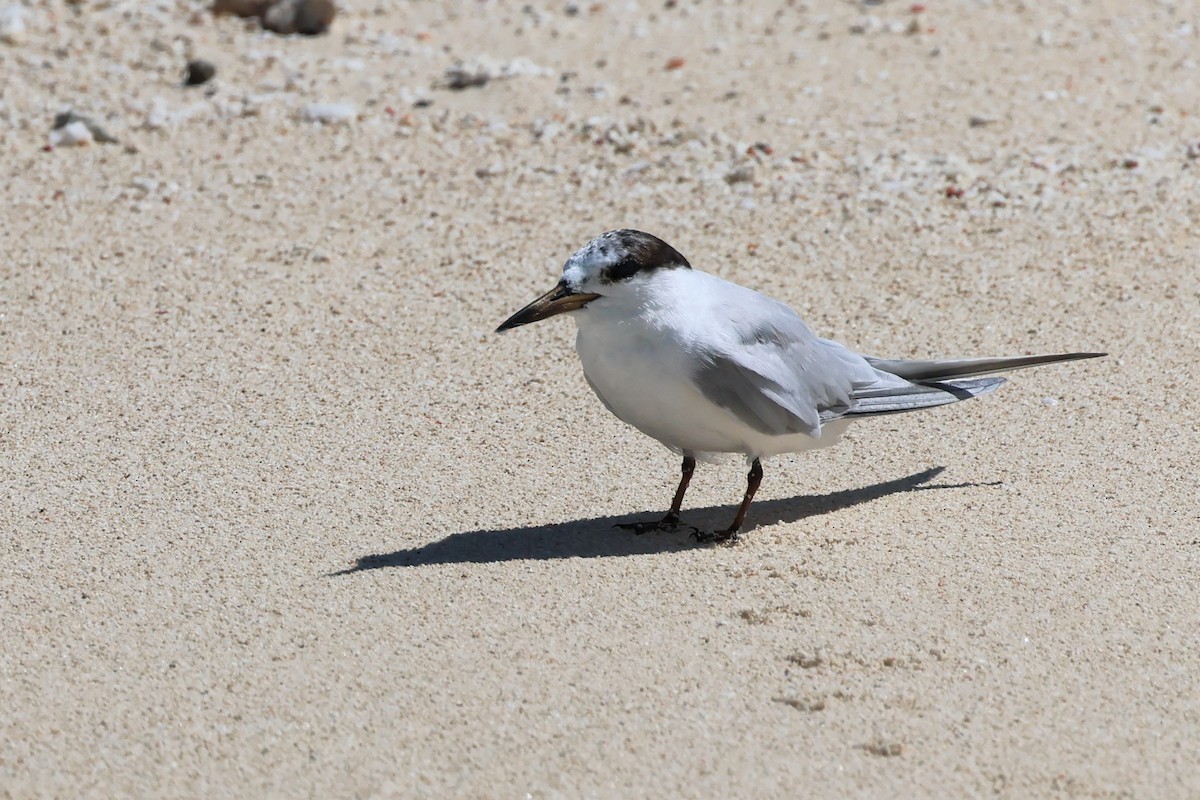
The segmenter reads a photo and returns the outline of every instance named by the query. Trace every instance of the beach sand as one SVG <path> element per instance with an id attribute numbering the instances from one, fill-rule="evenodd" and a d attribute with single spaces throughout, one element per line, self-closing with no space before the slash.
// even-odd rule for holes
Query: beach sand
<path id="1" fill-rule="evenodd" d="M 0 171 L 6 186 L 0 245 L 0 797 L 1200 797 L 1200 515 L 1198 509 L 1200 308 L 1198 11 L 1194 3 L 680 3 L 345 3 L 327 36 L 284 38 L 190 2 L 27 3 L 21 33 L 0 46 Z M 635 536 L 613 525 L 663 512 L 678 480 L 677 456 L 609 415 L 584 384 L 567 318 L 495 336 L 496 324 L 554 283 L 565 257 L 596 233 L 624 226 L 657 233 L 702 268 L 789 302 L 818 332 L 880 357 L 920 357 L 1104 350 L 1109 358 L 1019 372 L 996 395 L 934 411 L 858 422 L 839 448 L 772 460 L 740 542 L 712 548 L 679 533 Z M 742 459 L 697 469 L 683 519 L 704 529 L 728 524 L 745 485 Z M 70 108 L 104 126 L 118 143 L 48 147 L 54 115 Z M 183 89 L 184 63 L 194 56 L 217 66 L 213 82 Z M 455 74 L 486 82 L 453 90 Z"/>

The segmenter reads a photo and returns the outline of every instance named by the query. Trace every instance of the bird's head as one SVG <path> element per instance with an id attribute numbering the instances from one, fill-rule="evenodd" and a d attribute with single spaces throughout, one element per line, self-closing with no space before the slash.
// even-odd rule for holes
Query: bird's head
<path id="1" fill-rule="evenodd" d="M 620 292 L 623 287 L 647 278 L 661 269 L 691 269 L 690 265 L 680 253 L 660 239 L 650 234 L 630 229 L 608 231 L 588 242 L 568 258 L 563 268 L 563 277 L 555 287 L 519 311 L 498 327 L 497 332 L 503 332 L 513 328 L 560 314 L 579 310 L 597 299 Z"/>

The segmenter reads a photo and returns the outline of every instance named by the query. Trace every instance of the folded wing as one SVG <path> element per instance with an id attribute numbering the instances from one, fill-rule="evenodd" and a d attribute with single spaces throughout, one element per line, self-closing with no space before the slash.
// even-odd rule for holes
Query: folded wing
<path id="1" fill-rule="evenodd" d="M 862 356 L 833 341 L 816 338 L 795 314 L 781 305 L 783 312 L 738 326 L 738 340 L 722 351 L 701 353 L 694 379 L 707 399 L 733 413 L 741 422 L 767 435 L 807 434 L 818 437 L 822 423 L 838 419 L 899 413 L 944 405 L 990 393 L 1006 382 L 1002 377 L 975 377 L 1044 364 L 1098 357 L 1102 353 L 1079 353 L 999 358 L 928 360 L 891 360 Z"/>

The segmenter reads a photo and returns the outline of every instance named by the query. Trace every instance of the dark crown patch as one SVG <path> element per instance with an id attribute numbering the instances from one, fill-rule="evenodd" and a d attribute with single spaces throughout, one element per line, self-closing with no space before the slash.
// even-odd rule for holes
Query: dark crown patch
<path id="1" fill-rule="evenodd" d="M 601 282 L 606 283 L 613 283 L 629 279 L 634 275 L 648 273 L 661 269 L 685 268 L 690 269 L 691 265 L 679 252 L 662 240 L 650 234 L 629 229 L 610 232 L 604 235 L 603 251 L 625 253 L 620 260 L 604 268 L 601 273 Z"/>

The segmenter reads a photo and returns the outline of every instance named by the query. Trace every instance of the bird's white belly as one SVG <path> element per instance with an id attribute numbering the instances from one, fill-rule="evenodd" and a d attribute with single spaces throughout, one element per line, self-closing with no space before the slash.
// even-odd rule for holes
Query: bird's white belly
<path id="1" fill-rule="evenodd" d="M 802 434 L 771 436 L 746 425 L 732 413 L 708 400 L 693 382 L 687 355 L 679 341 L 631 326 L 587 324 L 581 319 L 576 344 L 586 378 L 601 400 L 617 417 L 671 448 L 703 457 L 711 453 L 741 453 L 754 457 L 801 451 L 834 443 L 839 437 L 845 425 L 829 425 L 819 439 Z"/>

